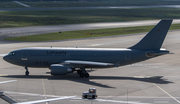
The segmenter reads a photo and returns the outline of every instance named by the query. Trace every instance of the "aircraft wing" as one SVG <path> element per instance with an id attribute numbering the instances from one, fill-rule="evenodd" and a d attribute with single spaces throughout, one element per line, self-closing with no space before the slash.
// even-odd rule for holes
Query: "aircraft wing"
<path id="1" fill-rule="evenodd" d="M 39 100 L 35 101 L 31 101 L 18 103 L 12 103 L 15 104 L 36 104 L 46 102 L 58 100 L 68 99 L 76 97 L 77 96 L 68 96 L 66 97 L 55 98 L 49 99 Z"/>
<path id="2" fill-rule="evenodd" d="M 90 65 L 103 66 L 114 66 L 114 64 L 112 63 L 106 63 L 98 62 L 86 61 L 82 61 L 70 60 L 66 60 L 65 62 L 64 60 L 62 64 L 71 64 L 84 65 Z"/>

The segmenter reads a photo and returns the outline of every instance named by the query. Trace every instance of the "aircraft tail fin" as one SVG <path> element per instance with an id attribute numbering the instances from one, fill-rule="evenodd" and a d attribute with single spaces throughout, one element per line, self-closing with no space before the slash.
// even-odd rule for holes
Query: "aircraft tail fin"
<path id="1" fill-rule="evenodd" d="M 161 20 L 146 36 L 140 41 L 138 43 L 128 49 L 150 49 L 159 50 L 161 47 L 168 31 L 173 20 Z"/>

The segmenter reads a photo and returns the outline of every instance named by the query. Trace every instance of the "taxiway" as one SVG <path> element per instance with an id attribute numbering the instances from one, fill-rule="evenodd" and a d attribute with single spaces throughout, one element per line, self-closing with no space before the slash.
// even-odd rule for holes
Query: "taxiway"
<path id="1" fill-rule="evenodd" d="M 62 31 L 60 32 L 66 31 L 83 30 L 97 29 L 112 28 L 128 27 L 143 26 L 155 25 L 160 21 L 158 20 L 145 20 L 141 21 L 137 21 L 121 22 L 115 22 L 99 23 L 95 23 L 79 24 L 60 25 L 41 26 L 37 26 L 23 27 L 5 28 L 0 28 L 0 40 L 2 40 L 7 37 L 16 37 L 21 36 L 32 35 L 48 33 L 57 32 Z M 174 19 L 173 22 L 173 24 L 177 24 L 180 23 L 180 19 Z"/>

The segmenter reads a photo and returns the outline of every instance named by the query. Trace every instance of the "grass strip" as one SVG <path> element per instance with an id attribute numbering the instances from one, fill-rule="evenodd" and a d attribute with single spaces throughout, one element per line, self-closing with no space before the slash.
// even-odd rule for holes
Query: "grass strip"
<path id="1" fill-rule="evenodd" d="M 100 29 L 84 30 L 72 31 L 68 31 L 60 33 L 59 32 L 43 34 L 33 35 L 21 37 L 13 37 L 7 38 L 4 40 L 19 41 L 45 41 L 60 40 L 71 39 L 84 38 L 97 37 L 108 36 L 121 35 L 130 34 L 146 32 L 150 31 L 154 26 L 139 26 L 137 27 L 132 27 L 116 28 Z M 180 29 L 180 24 L 172 24 L 170 30 L 179 29 Z M 91 34 L 93 35 L 90 35 Z"/>
<path id="2" fill-rule="evenodd" d="M 151 5 L 179 5 L 180 3 L 178 0 L 172 0 L 174 1 L 168 0 L 170 1 L 166 0 L 45 0 L 46 2 L 39 1 L 41 0 L 35 2 L 31 0 L 22 0 L 22 2 L 31 6 L 32 7 L 82 7 L 99 6 L 140 6 L 144 5 L 142 6 Z"/>
<path id="3" fill-rule="evenodd" d="M 146 20 L 162 19 L 164 18 L 167 19 L 179 19 L 180 15 L 179 10 L 180 12 L 180 9 L 162 8 L 141 8 L 139 9 L 94 9 L 70 10 L 55 10 L 35 11 L 0 11 L 0 28 L 11 27 L 15 27 L 34 26 L 53 25 L 73 24 L 93 23 L 110 22 L 135 21 Z"/>

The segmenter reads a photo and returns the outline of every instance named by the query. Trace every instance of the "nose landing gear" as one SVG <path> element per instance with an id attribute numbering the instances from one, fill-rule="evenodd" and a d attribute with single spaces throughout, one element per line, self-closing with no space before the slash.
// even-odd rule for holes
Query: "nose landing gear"
<path id="1" fill-rule="evenodd" d="M 25 75 L 28 76 L 29 74 L 28 68 L 26 66 L 25 68 L 26 70 Z"/>

